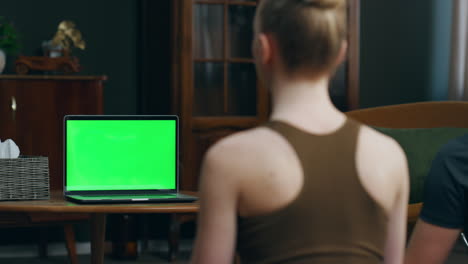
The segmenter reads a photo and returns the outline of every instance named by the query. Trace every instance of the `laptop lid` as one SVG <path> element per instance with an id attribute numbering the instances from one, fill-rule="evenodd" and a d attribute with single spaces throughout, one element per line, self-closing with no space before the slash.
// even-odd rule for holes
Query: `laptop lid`
<path id="1" fill-rule="evenodd" d="M 178 191 L 178 116 L 122 116 L 100 115 L 69 115 L 64 118 L 64 195 L 129 194 L 174 193 Z"/>

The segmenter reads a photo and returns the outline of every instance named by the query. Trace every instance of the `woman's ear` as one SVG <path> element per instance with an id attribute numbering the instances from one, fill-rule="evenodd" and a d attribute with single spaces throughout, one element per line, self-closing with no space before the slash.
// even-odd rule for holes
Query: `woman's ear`
<path id="1" fill-rule="evenodd" d="M 257 54 L 259 61 L 260 62 L 265 65 L 266 64 L 271 64 L 273 55 L 272 52 L 272 41 L 271 37 L 263 33 L 262 33 L 258 35 L 257 42 Z"/>
<path id="2" fill-rule="evenodd" d="M 348 42 L 345 40 L 343 40 L 337 57 L 335 63 L 336 67 L 337 66 L 341 64 L 346 60 L 348 47 Z"/>

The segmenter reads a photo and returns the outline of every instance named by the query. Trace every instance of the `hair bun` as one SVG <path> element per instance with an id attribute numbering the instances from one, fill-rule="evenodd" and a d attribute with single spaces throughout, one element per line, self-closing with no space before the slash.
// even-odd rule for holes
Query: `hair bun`
<path id="1" fill-rule="evenodd" d="M 346 0 L 301 0 L 301 3 L 308 6 L 323 9 L 334 9 L 339 7 L 346 3 Z"/>

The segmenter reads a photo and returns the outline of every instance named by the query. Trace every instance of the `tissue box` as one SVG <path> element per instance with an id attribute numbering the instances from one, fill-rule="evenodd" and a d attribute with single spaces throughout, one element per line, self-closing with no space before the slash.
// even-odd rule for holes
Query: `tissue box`
<path id="1" fill-rule="evenodd" d="M 49 174 L 48 159 L 47 157 L 25 156 L 20 156 L 19 158 L 13 159 L 0 159 L 0 200 L 32 200 L 49 199 L 50 195 L 49 184 Z"/>

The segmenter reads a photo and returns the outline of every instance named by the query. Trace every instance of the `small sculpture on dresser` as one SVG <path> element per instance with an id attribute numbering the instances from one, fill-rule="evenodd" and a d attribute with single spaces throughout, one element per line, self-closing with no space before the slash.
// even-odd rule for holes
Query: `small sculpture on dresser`
<path id="1" fill-rule="evenodd" d="M 84 50 L 86 46 L 85 42 L 82 38 L 81 32 L 76 27 L 74 22 L 65 20 L 59 23 L 58 29 L 52 40 L 47 41 L 43 43 L 44 56 L 19 56 L 15 63 L 15 69 L 18 74 L 26 74 L 30 72 L 30 70 L 49 71 L 58 71 L 67 74 L 79 72 L 81 68 L 77 57 L 71 55 L 71 49 L 74 47 Z"/>

